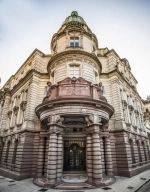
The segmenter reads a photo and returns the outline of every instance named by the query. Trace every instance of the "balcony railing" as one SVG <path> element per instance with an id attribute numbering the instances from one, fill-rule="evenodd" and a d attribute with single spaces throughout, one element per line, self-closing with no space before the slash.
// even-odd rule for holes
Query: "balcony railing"
<path id="1" fill-rule="evenodd" d="M 89 82 L 86 80 L 80 77 L 78 78 L 74 78 L 76 77 L 70 78 L 69 77 L 60 82 L 56 85 L 51 85 L 50 81 L 48 84 L 47 96 L 45 98 L 44 96 L 43 102 L 58 98 L 88 98 L 100 100 L 107 102 L 106 98 L 103 95 L 102 86 L 101 82 L 99 85 L 94 85 Z"/>

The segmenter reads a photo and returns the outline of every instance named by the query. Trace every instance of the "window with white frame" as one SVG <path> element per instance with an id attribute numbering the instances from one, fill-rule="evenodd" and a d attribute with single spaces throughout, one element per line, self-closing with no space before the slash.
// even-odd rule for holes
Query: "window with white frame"
<path id="1" fill-rule="evenodd" d="M 70 37 L 70 46 L 73 47 L 78 47 L 79 45 L 79 37 Z"/>
<path id="2" fill-rule="evenodd" d="M 78 78 L 79 76 L 79 71 L 80 73 L 79 69 L 79 65 L 70 65 L 69 71 L 69 75 L 70 77 L 74 77 Z"/>

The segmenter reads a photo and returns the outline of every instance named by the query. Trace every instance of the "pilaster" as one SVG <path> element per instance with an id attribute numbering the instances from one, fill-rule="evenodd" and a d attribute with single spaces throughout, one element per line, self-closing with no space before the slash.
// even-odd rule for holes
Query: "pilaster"
<path id="1" fill-rule="evenodd" d="M 63 170 L 62 165 L 62 163 L 63 159 L 62 161 L 63 155 L 63 139 L 62 134 L 58 134 L 58 138 L 57 151 L 57 167 L 56 165 L 57 169 L 57 175 L 56 175 L 58 183 L 60 180 L 61 182 L 62 172 L 62 168 Z"/>
<path id="2" fill-rule="evenodd" d="M 45 148 L 44 150 L 45 142 L 45 137 L 41 136 L 39 140 L 39 148 L 38 153 L 37 168 L 36 177 L 43 177 L 44 173 L 44 169 L 43 165 L 44 161 L 43 163 L 45 153 L 44 155 L 44 152 Z"/>
<path id="3" fill-rule="evenodd" d="M 92 166 L 92 137 L 90 133 L 87 137 L 86 153 L 86 165 L 87 171 L 88 181 L 91 182 L 92 182 L 93 171 Z"/>
<path id="4" fill-rule="evenodd" d="M 50 135 L 49 142 L 48 156 L 47 173 L 47 181 L 46 185 L 50 186 L 54 186 L 55 183 L 60 181 L 61 180 L 62 172 L 62 155 L 63 143 L 62 141 L 63 127 L 60 126 L 56 124 L 51 124 L 49 130 Z"/>
<path id="5" fill-rule="evenodd" d="M 93 183 L 97 185 L 100 184 L 101 178 L 102 180 L 102 167 L 101 158 L 100 143 L 99 133 L 96 132 L 92 134 L 92 142 L 93 160 L 92 158 L 93 162 Z"/>
<path id="6" fill-rule="evenodd" d="M 105 163 L 106 169 L 105 167 L 106 173 L 107 175 L 112 176 L 113 174 L 112 158 L 111 151 L 110 143 L 110 139 L 109 136 L 108 136 L 104 138 L 105 152 L 104 150 L 105 156 Z"/>

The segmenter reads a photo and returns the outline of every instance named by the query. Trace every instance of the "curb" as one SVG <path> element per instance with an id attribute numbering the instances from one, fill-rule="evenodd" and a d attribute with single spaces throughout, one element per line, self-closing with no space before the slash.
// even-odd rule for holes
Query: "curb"
<path id="1" fill-rule="evenodd" d="M 142 188 L 144 185 L 150 181 L 150 177 L 147 181 L 144 182 L 146 183 L 144 183 L 133 192 L 138 192 L 138 190 Z"/>

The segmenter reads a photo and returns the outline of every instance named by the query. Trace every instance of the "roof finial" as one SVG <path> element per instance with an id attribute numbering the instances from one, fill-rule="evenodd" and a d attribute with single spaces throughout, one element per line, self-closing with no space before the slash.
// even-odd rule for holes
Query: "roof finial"
<path id="1" fill-rule="evenodd" d="M 71 14 L 71 16 L 78 16 L 78 12 L 77 11 L 73 11 Z"/>

